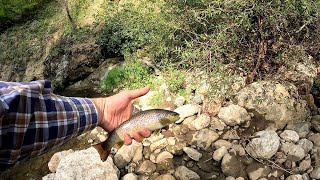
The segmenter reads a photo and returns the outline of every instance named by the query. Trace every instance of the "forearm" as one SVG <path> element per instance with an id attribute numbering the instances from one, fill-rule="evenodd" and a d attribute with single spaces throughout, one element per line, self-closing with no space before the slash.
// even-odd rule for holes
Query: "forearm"
<path id="1" fill-rule="evenodd" d="M 8 83 L 0 83 L 0 166 L 4 167 L 13 165 L 17 162 L 43 153 L 70 140 L 70 139 L 96 127 L 98 123 L 97 111 L 92 101 L 86 98 L 69 98 L 53 94 L 50 82 L 46 81 L 38 81 L 30 83 L 11 83 L 8 87 Z"/>

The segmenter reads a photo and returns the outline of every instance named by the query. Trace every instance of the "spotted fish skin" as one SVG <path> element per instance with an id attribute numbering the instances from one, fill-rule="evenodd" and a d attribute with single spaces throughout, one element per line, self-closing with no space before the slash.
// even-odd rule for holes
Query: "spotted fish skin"
<path id="1" fill-rule="evenodd" d="M 138 132 L 141 128 L 145 128 L 151 131 L 154 131 L 162 128 L 172 123 L 173 123 L 179 119 L 179 114 L 175 112 L 167 110 L 161 109 L 149 109 L 151 110 L 141 111 L 131 116 L 132 117 L 120 125 L 113 131 L 112 131 L 108 137 L 105 141 L 93 146 L 96 148 L 100 155 L 101 160 L 104 161 L 106 160 L 110 152 L 112 147 L 116 146 L 116 148 L 120 148 L 123 144 L 124 140 L 124 134 L 127 133 L 132 137 L 134 132 Z"/>

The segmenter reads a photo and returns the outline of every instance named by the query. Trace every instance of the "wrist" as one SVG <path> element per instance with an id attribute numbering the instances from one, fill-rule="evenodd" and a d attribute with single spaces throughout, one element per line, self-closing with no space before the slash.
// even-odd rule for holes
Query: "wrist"
<path id="1" fill-rule="evenodd" d="M 104 101 L 100 98 L 91 98 L 90 100 L 92 101 L 95 106 L 97 111 L 98 121 L 98 126 L 102 127 L 104 112 Z"/>

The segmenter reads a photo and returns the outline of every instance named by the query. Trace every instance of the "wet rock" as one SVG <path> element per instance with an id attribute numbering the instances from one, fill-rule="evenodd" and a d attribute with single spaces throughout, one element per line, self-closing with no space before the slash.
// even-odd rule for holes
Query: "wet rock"
<path id="1" fill-rule="evenodd" d="M 150 160 L 146 160 L 142 162 L 139 166 L 137 170 L 137 173 L 140 174 L 149 175 L 153 173 L 153 171 L 154 173 L 156 169 L 156 165 L 152 162 Z"/>
<path id="2" fill-rule="evenodd" d="M 182 106 L 185 102 L 186 101 L 184 97 L 183 96 L 179 96 L 175 99 L 174 104 L 178 107 Z"/>
<path id="3" fill-rule="evenodd" d="M 215 132 L 211 130 L 207 129 L 203 129 L 197 132 L 197 133 L 193 135 L 193 137 L 191 141 L 192 144 L 197 146 L 205 150 L 207 150 L 213 142 L 217 140 L 219 137 L 219 135 Z"/>
<path id="4" fill-rule="evenodd" d="M 70 150 L 58 152 L 53 155 L 50 160 L 48 164 L 48 167 L 51 172 L 56 172 L 56 170 L 61 160 L 61 159 L 74 152 L 72 149 L 68 149 Z"/>
<path id="5" fill-rule="evenodd" d="M 155 178 L 155 180 L 175 180 L 175 177 L 170 174 L 164 174 L 162 175 L 161 175 Z"/>
<path id="6" fill-rule="evenodd" d="M 232 144 L 228 141 L 222 139 L 218 139 L 220 140 L 215 141 L 213 145 L 216 149 L 218 149 L 224 146 L 225 147 L 228 149 L 231 148 Z"/>
<path id="7" fill-rule="evenodd" d="M 260 82 L 255 82 L 247 86 L 238 92 L 234 100 L 241 106 L 245 108 L 254 110 L 264 118 L 268 121 L 272 122 L 274 127 L 278 129 L 282 129 L 286 124 L 297 122 L 300 122 L 306 119 L 310 113 L 307 107 L 307 103 L 299 97 L 298 90 L 292 83 L 286 82 L 281 83 L 272 81 L 258 81 Z"/>
<path id="8" fill-rule="evenodd" d="M 303 175 L 297 174 L 295 175 L 291 175 L 286 178 L 286 180 L 304 180 L 302 176 Z"/>
<path id="9" fill-rule="evenodd" d="M 259 163 L 255 162 L 251 164 L 246 168 L 246 170 L 250 179 L 253 180 L 257 180 L 261 178 L 267 178 L 271 171 L 271 168 L 269 166 Z"/>
<path id="10" fill-rule="evenodd" d="M 101 161 L 98 152 L 92 147 L 85 150 L 77 151 L 61 159 L 55 175 L 55 179 L 83 179 L 84 176 L 87 179 L 109 179 L 111 180 L 118 179 L 120 174 L 118 168 L 114 165 L 111 156 L 104 162 Z M 100 167 L 98 168 L 91 168 L 93 167 Z"/>
<path id="11" fill-rule="evenodd" d="M 311 173 L 310 172 L 310 177 L 314 179 L 320 179 L 320 167 L 315 167 Z"/>
<path id="12" fill-rule="evenodd" d="M 156 159 L 156 163 L 160 163 L 166 160 L 167 159 L 172 159 L 173 157 L 173 155 L 169 152 L 166 151 L 162 152 L 158 155 Z"/>
<path id="13" fill-rule="evenodd" d="M 138 180 L 138 176 L 136 174 L 132 173 L 129 173 L 127 174 L 120 179 L 122 180 Z"/>
<path id="14" fill-rule="evenodd" d="M 259 136 L 259 138 L 254 138 L 248 143 L 246 147 L 246 151 L 252 156 L 256 158 L 267 159 L 271 158 L 277 151 L 280 145 L 280 143 L 279 139 L 280 139 L 275 131 L 266 130 L 264 131 L 260 131 L 256 133 L 256 136 Z"/>
<path id="15" fill-rule="evenodd" d="M 297 132 L 300 138 L 304 138 L 309 134 L 311 126 L 311 123 L 309 122 L 300 122 L 293 124 L 289 124 L 286 128 L 286 129 L 291 130 L 293 130 Z"/>
<path id="16" fill-rule="evenodd" d="M 213 159 L 216 161 L 220 161 L 224 155 L 228 153 L 227 148 L 224 146 L 221 147 L 215 151 L 214 151 L 213 155 Z"/>
<path id="17" fill-rule="evenodd" d="M 137 149 L 138 149 L 140 145 L 141 147 L 140 143 L 137 142 L 133 140 L 131 145 L 125 146 L 127 145 L 122 146 L 117 152 L 114 157 L 114 162 L 117 166 L 117 167 L 121 169 L 122 168 L 126 166 L 132 160 L 135 155 Z"/>
<path id="18" fill-rule="evenodd" d="M 299 141 L 299 136 L 297 132 L 292 130 L 284 130 L 280 135 L 281 138 L 288 142 L 293 142 L 295 143 Z"/>
<path id="19" fill-rule="evenodd" d="M 312 150 L 313 146 L 313 144 L 310 140 L 306 139 L 302 139 L 298 141 L 297 145 L 301 146 L 304 150 L 306 154 L 310 152 Z"/>
<path id="20" fill-rule="evenodd" d="M 287 156 L 288 160 L 290 160 L 294 162 L 302 160 L 305 156 L 305 152 L 303 148 L 301 146 L 293 144 L 294 143 L 289 143 L 285 142 L 287 143 L 282 143 L 281 147 L 281 151 L 285 153 Z"/>
<path id="21" fill-rule="evenodd" d="M 159 140 L 155 142 L 154 142 L 150 145 L 150 149 L 152 152 L 156 149 L 161 149 L 167 146 L 167 140 L 168 139 L 164 138 Z"/>
<path id="22" fill-rule="evenodd" d="M 209 126 L 210 122 L 210 118 L 209 116 L 205 114 L 201 114 L 200 116 L 193 121 L 192 121 L 191 125 L 197 130 L 200 130 L 205 128 Z"/>
<path id="23" fill-rule="evenodd" d="M 186 105 L 181 106 L 174 110 L 176 112 L 180 114 L 180 119 L 175 123 L 180 123 L 186 118 L 190 116 L 192 116 L 198 113 L 200 110 L 199 106 L 197 105 L 190 104 L 186 104 Z"/>
<path id="24" fill-rule="evenodd" d="M 193 171 L 192 171 L 186 167 L 184 166 L 179 166 L 176 170 L 174 174 L 177 179 L 180 180 L 196 180 L 200 179 L 199 175 Z"/>
<path id="25" fill-rule="evenodd" d="M 223 173 L 227 176 L 238 177 L 240 176 L 241 164 L 241 163 L 236 156 L 228 154 L 226 154 L 223 158 L 221 164 L 221 168 Z"/>
<path id="26" fill-rule="evenodd" d="M 305 159 L 300 162 L 298 169 L 300 172 L 306 172 L 308 168 L 309 169 L 311 166 L 311 159 L 309 158 L 310 159 Z"/>
<path id="27" fill-rule="evenodd" d="M 251 117 L 246 110 L 242 107 L 238 105 L 235 105 L 231 104 L 230 106 L 224 107 L 221 108 L 218 114 L 218 117 L 226 124 L 230 126 L 240 125 L 241 124 L 251 119 Z"/>
<path id="28" fill-rule="evenodd" d="M 216 130 L 223 131 L 227 125 L 221 120 L 215 117 L 212 117 L 211 120 L 210 125 L 213 130 Z"/>
<path id="29" fill-rule="evenodd" d="M 188 147 L 184 147 L 183 150 L 190 158 L 196 161 L 200 161 L 199 160 L 202 156 L 203 155 L 196 150 L 192 148 Z"/>
<path id="30" fill-rule="evenodd" d="M 316 115 L 312 117 L 311 122 L 311 127 L 318 132 L 320 132 L 320 115 Z"/>

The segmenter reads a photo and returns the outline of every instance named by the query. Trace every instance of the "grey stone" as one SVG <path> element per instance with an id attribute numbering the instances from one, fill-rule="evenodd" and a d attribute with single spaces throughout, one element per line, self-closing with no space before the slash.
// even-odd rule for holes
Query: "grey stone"
<path id="1" fill-rule="evenodd" d="M 125 145 L 120 148 L 117 152 L 114 157 L 114 162 L 117 166 L 117 167 L 121 169 L 122 168 L 126 166 L 132 160 L 135 155 L 136 151 L 141 145 L 141 144 L 133 140 L 131 145 Z"/>
<path id="2" fill-rule="evenodd" d="M 101 161 L 98 152 L 92 147 L 87 149 L 79 151 L 75 151 L 75 152 L 61 159 L 55 174 L 55 179 L 83 179 L 84 176 L 87 180 L 100 179 L 108 179 L 113 180 L 119 178 L 120 173 L 118 169 L 114 164 L 111 157 L 110 157 L 104 162 Z M 92 168 L 94 167 L 100 167 L 98 168 Z"/>
<path id="3" fill-rule="evenodd" d="M 312 117 L 311 122 L 311 127 L 318 132 L 320 132 L 320 115 L 316 115 Z"/>
<path id="4" fill-rule="evenodd" d="M 167 159 L 172 159 L 173 157 L 173 156 L 170 152 L 166 151 L 161 152 L 159 155 L 158 155 L 156 159 L 156 163 L 160 163 L 165 161 Z"/>
<path id="5" fill-rule="evenodd" d="M 298 174 L 294 175 L 291 175 L 286 178 L 286 180 L 303 180 L 303 179 L 302 175 Z"/>
<path id="6" fill-rule="evenodd" d="M 175 177 L 170 174 L 164 174 L 162 175 L 161 175 L 155 178 L 155 180 L 175 180 Z"/>
<path id="7" fill-rule="evenodd" d="M 182 106 L 185 102 L 186 101 L 184 97 L 183 96 L 179 96 L 175 99 L 174 104 L 178 107 Z"/>
<path id="8" fill-rule="evenodd" d="M 256 133 L 256 136 L 259 136 L 259 138 L 254 138 L 248 143 L 246 147 L 246 151 L 252 156 L 256 158 L 267 159 L 271 158 L 277 151 L 280 145 L 280 143 L 279 139 L 280 139 L 275 131 L 266 130 L 264 131 L 260 131 Z"/>
<path id="9" fill-rule="evenodd" d="M 281 147 L 281 151 L 285 153 L 287 156 L 288 160 L 290 160 L 294 162 L 296 162 L 302 160 L 305 156 L 305 152 L 303 148 L 301 146 L 286 142 L 287 143 L 282 143 Z"/>
<path id="10" fill-rule="evenodd" d="M 231 104 L 230 106 L 224 107 L 221 108 L 218 114 L 218 117 L 226 124 L 230 126 L 240 125 L 241 124 L 251 119 L 251 117 L 246 110 L 246 109 L 238 105 Z"/>
<path id="11" fill-rule="evenodd" d="M 245 149 L 239 144 L 233 144 L 231 148 L 231 149 L 235 150 L 238 156 L 244 156 L 246 153 Z"/>
<path id="12" fill-rule="evenodd" d="M 205 114 L 201 114 L 200 116 L 195 119 L 195 120 L 191 122 L 191 126 L 193 126 L 196 130 L 200 130 L 205 128 L 209 126 L 210 122 L 210 118 L 209 116 Z"/>
<path id="13" fill-rule="evenodd" d="M 293 124 L 289 124 L 286 128 L 286 129 L 291 130 L 293 130 L 297 132 L 300 138 L 304 138 L 309 134 L 311 126 L 311 123 L 309 122 L 300 122 Z"/>
<path id="14" fill-rule="evenodd" d="M 167 146 L 167 140 L 168 139 L 164 138 L 162 139 L 161 139 L 152 143 L 150 146 L 150 149 L 152 152 L 157 149 L 161 149 Z"/>
<path id="15" fill-rule="evenodd" d="M 236 156 L 228 154 L 226 154 L 223 158 L 221 163 L 221 167 L 222 171 L 226 176 L 239 177 L 241 172 L 241 163 Z"/>
<path id="16" fill-rule="evenodd" d="M 266 165 L 259 163 L 255 162 L 251 164 L 246 168 L 246 170 L 250 179 L 253 180 L 257 180 L 261 178 L 265 178 L 268 177 L 268 176 L 271 172 L 271 168 L 267 165 Z"/>
<path id="17" fill-rule="evenodd" d="M 63 158 L 68 155 L 73 153 L 74 151 L 71 149 L 68 150 L 59 152 L 58 152 L 53 155 L 50 160 L 48 164 L 48 167 L 51 172 L 56 172 L 56 170 L 62 158 Z"/>
<path id="18" fill-rule="evenodd" d="M 295 143 L 299 141 L 299 136 L 297 132 L 292 130 L 284 130 L 280 135 L 280 137 L 284 140 L 288 142 L 293 142 Z"/>
<path id="19" fill-rule="evenodd" d="M 219 149 L 215 150 L 213 154 L 213 158 L 214 160 L 219 162 L 223 157 L 224 155 L 228 153 L 227 148 L 224 146 L 220 147 Z"/>
<path id="20" fill-rule="evenodd" d="M 263 81 L 259 81 L 251 84 L 242 89 L 236 94 L 235 101 L 241 106 L 245 108 L 255 110 L 259 114 L 266 120 L 273 123 L 272 126 L 278 129 L 281 129 L 287 124 L 304 121 L 309 116 L 310 112 L 306 101 L 301 99 L 299 95 L 297 87 L 291 83 L 287 82 Z"/>
<path id="21" fill-rule="evenodd" d="M 225 147 L 228 149 L 231 148 L 232 144 L 228 141 L 222 139 L 218 139 L 220 140 L 215 141 L 213 145 L 216 149 L 218 149 L 224 146 Z"/>
<path id="22" fill-rule="evenodd" d="M 314 179 L 320 179 L 320 167 L 315 167 L 311 173 L 310 172 L 310 177 Z"/>
<path id="23" fill-rule="evenodd" d="M 310 152 L 313 148 L 313 144 L 310 140 L 306 139 L 302 139 L 298 141 L 297 145 L 301 146 L 304 150 L 306 154 Z"/>
<path id="24" fill-rule="evenodd" d="M 42 180 L 55 180 L 55 173 L 51 173 L 49 174 L 45 175 L 47 176 L 42 177 Z"/>
<path id="25" fill-rule="evenodd" d="M 138 180 L 138 176 L 136 174 L 132 173 L 129 173 L 127 174 L 120 179 L 122 180 Z"/>
<path id="26" fill-rule="evenodd" d="M 152 162 L 150 160 L 146 160 L 142 162 L 139 166 L 137 170 L 138 175 L 139 174 L 146 175 L 151 175 L 154 171 L 155 173 L 156 167 L 156 165 Z"/>
<path id="27" fill-rule="evenodd" d="M 180 119 L 175 123 L 180 123 L 186 118 L 190 116 L 192 116 L 198 113 L 200 110 L 199 106 L 197 105 L 190 104 L 186 104 L 186 105 L 181 106 L 174 110 L 175 112 L 179 113 L 180 117 Z"/>
<path id="28" fill-rule="evenodd" d="M 223 131 L 227 125 L 221 120 L 215 117 L 211 117 L 210 127 L 214 130 L 216 130 Z"/>
<path id="29" fill-rule="evenodd" d="M 184 166 L 179 166 L 176 170 L 174 174 L 177 179 L 180 180 L 196 180 L 200 179 L 199 175 L 193 171 L 192 171 L 186 167 Z"/>
<path id="30" fill-rule="evenodd" d="M 301 161 L 298 168 L 300 172 L 306 172 L 311 166 L 311 159 L 309 158 L 310 159 L 305 159 Z"/>
<path id="31" fill-rule="evenodd" d="M 192 148 L 188 147 L 184 147 L 183 150 L 190 158 L 196 161 L 200 161 L 199 160 L 202 156 L 203 155 L 196 150 Z"/>
<path id="32" fill-rule="evenodd" d="M 219 137 L 219 135 L 215 132 L 211 130 L 207 129 L 203 129 L 194 134 L 192 140 L 191 139 L 192 144 L 197 146 L 205 150 L 207 150 L 213 142 L 217 140 Z"/>

